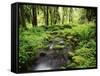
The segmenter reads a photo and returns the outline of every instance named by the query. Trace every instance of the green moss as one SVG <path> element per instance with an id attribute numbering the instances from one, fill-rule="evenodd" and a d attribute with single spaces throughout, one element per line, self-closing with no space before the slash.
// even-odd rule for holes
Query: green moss
<path id="1" fill-rule="evenodd" d="M 55 45 L 54 48 L 57 49 L 62 49 L 66 46 L 62 45 Z"/>
<path id="2" fill-rule="evenodd" d="M 85 63 L 85 59 L 81 56 L 73 56 L 72 58 L 74 62 L 80 65 L 84 64 Z"/>

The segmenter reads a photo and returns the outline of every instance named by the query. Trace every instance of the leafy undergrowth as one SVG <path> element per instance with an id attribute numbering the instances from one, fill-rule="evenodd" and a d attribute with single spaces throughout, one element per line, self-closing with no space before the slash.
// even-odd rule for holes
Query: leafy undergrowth
<path id="1" fill-rule="evenodd" d="M 74 54 L 75 55 L 71 56 L 72 60 L 67 67 L 70 68 L 76 68 L 74 67 L 79 68 L 87 68 L 96 67 L 96 42 L 94 40 L 91 40 L 87 41 L 83 41 L 79 42 L 77 47 L 74 52 Z"/>
<path id="2" fill-rule="evenodd" d="M 46 34 L 44 30 L 42 29 L 44 28 L 37 27 L 33 27 L 35 28 L 24 30 L 26 29 L 20 29 L 19 32 L 20 33 L 19 36 L 19 59 L 20 67 L 18 68 L 23 68 L 21 66 L 25 64 L 25 66 L 24 67 L 28 65 L 30 62 L 31 64 L 31 60 L 32 60 L 36 57 L 39 52 L 39 50 L 38 49 L 43 47 L 43 43 L 44 39 L 46 36 Z"/>
<path id="3" fill-rule="evenodd" d="M 48 46 L 47 45 L 51 42 L 59 40 L 58 41 L 60 40 L 58 39 L 63 39 L 65 43 L 64 45 L 67 46 L 65 45 L 70 45 L 72 46 L 72 50 L 68 53 L 69 61 L 69 63 L 67 63 L 63 66 L 66 68 L 80 68 L 95 67 L 96 65 L 96 38 L 95 34 L 96 32 L 95 25 L 91 24 L 81 24 L 73 25 L 67 24 L 69 25 L 63 25 L 47 26 L 39 26 L 27 29 L 24 29 L 20 28 L 19 31 L 19 59 L 20 67 L 18 68 L 22 68 L 22 64 L 23 65 L 25 64 L 26 66 L 30 64 L 28 62 L 32 63 L 30 62 L 34 59 L 35 59 L 40 51 L 39 49 L 44 48 L 48 48 Z M 62 46 L 58 45 L 56 45 L 55 48 L 63 48 Z"/>

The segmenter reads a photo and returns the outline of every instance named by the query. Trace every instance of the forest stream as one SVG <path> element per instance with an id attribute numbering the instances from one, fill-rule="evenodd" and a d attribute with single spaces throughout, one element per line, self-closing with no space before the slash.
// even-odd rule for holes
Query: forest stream
<path id="1" fill-rule="evenodd" d="M 55 43 L 55 41 L 51 43 L 50 42 L 48 46 L 48 50 L 46 49 L 40 49 L 42 50 L 39 54 L 39 56 L 34 62 L 31 69 L 32 71 L 39 70 L 51 70 L 60 69 L 64 69 L 66 68 L 62 67 L 62 65 L 67 64 L 68 59 L 67 52 L 71 50 L 71 47 L 68 46 L 67 49 L 63 40 L 59 40 L 61 41 L 56 41 Z M 54 46 L 59 45 L 61 46 L 62 44 L 63 47 L 59 49 Z"/>

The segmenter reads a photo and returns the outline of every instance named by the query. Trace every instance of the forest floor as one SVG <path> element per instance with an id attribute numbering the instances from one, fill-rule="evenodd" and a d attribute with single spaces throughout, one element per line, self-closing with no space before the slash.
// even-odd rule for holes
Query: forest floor
<path id="1" fill-rule="evenodd" d="M 96 60 L 95 59 L 95 53 L 96 55 L 95 46 L 96 46 L 95 41 L 95 29 L 94 25 L 80 25 L 82 26 L 75 25 L 71 25 L 67 24 L 69 25 L 55 25 L 55 27 L 53 26 L 39 26 L 29 29 L 28 28 L 26 32 L 24 29 L 20 29 L 20 37 L 19 35 L 20 41 L 20 49 L 23 50 L 18 52 L 20 52 L 19 55 L 21 65 L 20 65 L 22 69 L 20 70 L 26 69 L 27 72 L 28 71 L 45 70 L 65 69 L 72 68 L 76 68 L 91 67 L 95 67 Z M 86 60 L 87 58 L 88 60 L 88 61 Z M 24 47 L 23 45 L 24 43 Z M 25 65 L 23 65 L 24 63 Z M 25 67 L 26 65 L 26 68 Z"/>

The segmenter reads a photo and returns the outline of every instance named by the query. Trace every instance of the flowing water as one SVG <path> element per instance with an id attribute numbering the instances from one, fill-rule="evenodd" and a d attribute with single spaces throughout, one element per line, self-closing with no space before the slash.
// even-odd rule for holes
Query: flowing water
<path id="1" fill-rule="evenodd" d="M 61 49 L 55 49 L 53 48 L 55 44 L 54 45 L 55 42 L 49 44 L 48 51 L 47 49 L 42 51 L 39 55 L 39 56 L 34 62 L 32 66 L 32 71 L 41 70 L 50 70 L 61 69 L 62 65 L 67 64 L 68 60 L 67 52 L 70 51 L 71 47 L 70 48 L 66 48 L 66 45 L 65 48 Z M 59 41 L 60 44 L 64 45 L 64 41 Z"/>
<path id="2" fill-rule="evenodd" d="M 63 56 L 55 54 L 56 55 L 50 54 L 52 55 L 39 56 L 41 57 L 37 59 L 35 67 L 34 64 L 32 69 L 35 70 L 47 70 L 60 69 L 61 65 L 67 62 L 67 58 L 65 61 L 65 58 Z"/>

